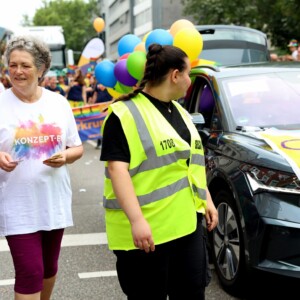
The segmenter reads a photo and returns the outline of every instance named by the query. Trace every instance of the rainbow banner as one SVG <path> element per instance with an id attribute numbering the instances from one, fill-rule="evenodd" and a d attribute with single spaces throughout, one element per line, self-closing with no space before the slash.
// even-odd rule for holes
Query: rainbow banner
<path id="1" fill-rule="evenodd" d="M 80 137 L 83 142 L 87 140 L 92 140 L 101 138 L 101 128 L 103 121 L 107 114 L 108 113 L 103 111 L 107 108 L 111 101 L 108 102 L 105 102 L 92 105 L 88 105 L 81 107 L 77 107 L 72 109 L 75 119 Z"/>
<path id="2" fill-rule="evenodd" d="M 280 154 L 288 161 L 298 178 L 300 179 L 300 130 L 286 130 L 268 129 L 262 132 L 255 132 L 254 134 L 259 138 L 265 140 L 268 145 L 275 151 Z"/>

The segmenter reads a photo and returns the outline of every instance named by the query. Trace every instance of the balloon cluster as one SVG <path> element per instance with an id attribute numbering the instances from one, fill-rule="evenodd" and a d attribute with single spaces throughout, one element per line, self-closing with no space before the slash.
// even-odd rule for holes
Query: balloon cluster
<path id="1" fill-rule="evenodd" d="M 154 43 L 162 45 L 172 45 L 182 49 L 187 55 L 192 65 L 198 62 L 198 58 L 203 48 L 203 40 L 201 35 L 195 27 L 193 23 L 184 19 L 180 19 L 173 23 L 169 30 L 159 29 L 155 29 L 147 34 L 141 39 L 135 35 L 131 34 L 124 35 L 118 42 L 118 53 L 120 57 L 116 63 L 106 59 L 98 63 L 95 68 L 95 74 L 97 81 L 107 87 L 108 92 L 115 98 L 119 97 L 122 94 L 131 92 L 138 83 L 143 77 L 146 60 L 146 54 L 150 45 Z"/>

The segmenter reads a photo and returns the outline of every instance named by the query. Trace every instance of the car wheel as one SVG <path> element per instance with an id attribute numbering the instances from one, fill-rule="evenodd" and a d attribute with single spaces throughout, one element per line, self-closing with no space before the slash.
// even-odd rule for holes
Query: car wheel
<path id="1" fill-rule="evenodd" d="M 242 295 L 244 279 L 245 277 L 245 260 L 243 236 L 239 218 L 236 207 L 233 201 L 233 198 L 229 192 L 225 191 L 220 191 L 214 198 L 214 203 L 218 211 L 219 221 L 217 226 L 209 235 L 211 250 L 211 254 L 213 263 L 220 282 L 225 291 L 235 296 L 239 296 Z"/>

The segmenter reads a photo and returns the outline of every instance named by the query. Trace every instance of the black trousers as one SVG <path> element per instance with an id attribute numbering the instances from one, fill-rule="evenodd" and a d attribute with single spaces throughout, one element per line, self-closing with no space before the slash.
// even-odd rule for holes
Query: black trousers
<path id="1" fill-rule="evenodd" d="M 170 300 L 205 300 L 205 288 L 208 284 L 210 280 L 210 271 L 208 268 L 208 260 L 205 237 L 203 233 L 202 220 L 202 215 L 198 213 L 198 225 L 196 231 L 189 235 L 157 246 L 154 252 L 147 253 L 139 249 L 135 250 L 125 251 L 118 250 L 114 252 L 117 257 L 116 267 L 121 288 L 129 300 L 166 300 L 168 295 Z"/>

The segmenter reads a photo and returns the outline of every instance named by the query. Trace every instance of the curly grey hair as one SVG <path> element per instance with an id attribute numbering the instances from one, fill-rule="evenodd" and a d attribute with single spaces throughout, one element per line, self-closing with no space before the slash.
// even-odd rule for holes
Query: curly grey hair
<path id="1" fill-rule="evenodd" d="M 28 52 L 33 58 L 34 64 L 38 70 L 43 70 L 43 73 L 41 77 L 39 77 L 39 83 L 43 81 L 44 78 L 50 67 L 51 61 L 51 53 L 49 48 L 47 44 L 41 40 L 35 37 L 28 35 L 29 36 L 23 35 L 25 36 L 17 36 L 11 39 L 7 45 L 4 55 L 7 64 L 9 64 L 10 60 L 11 53 L 15 50 L 20 50 Z"/>

